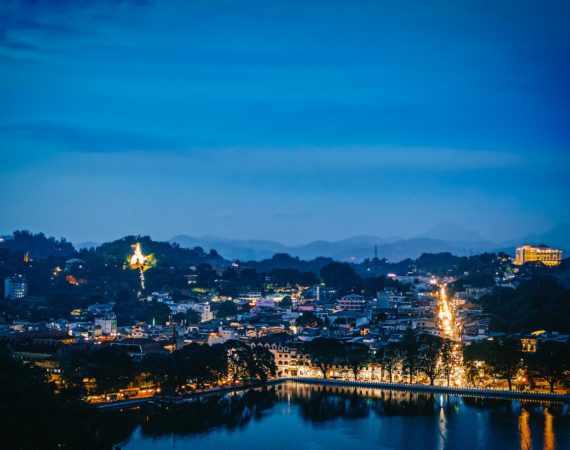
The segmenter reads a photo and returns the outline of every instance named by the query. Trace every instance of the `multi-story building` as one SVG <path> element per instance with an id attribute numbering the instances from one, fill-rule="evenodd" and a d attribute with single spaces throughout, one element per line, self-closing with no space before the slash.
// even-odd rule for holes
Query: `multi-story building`
<path id="1" fill-rule="evenodd" d="M 547 266 L 556 266 L 560 264 L 562 259 L 562 251 L 542 245 L 537 246 L 525 245 L 516 249 L 516 258 L 513 264 L 522 265 L 528 262 L 540 262 Z"/>
<path id="2" fill-rule="evenodd" d="M 209 303 L 188 302 L 184 303 L 174 304 L 170 306 L 173 313 L 186 312 L 190 310 L 194 311 L 200 314 L 200 322 L 205 322 L 209 321 L 213 319 L 213 314 Z"/>
<path id="3" fill-rule="evenodd" d="M 353 311 L 364 312 L 366 305 L 366 299 L 362 296 L 355 294 L 349 294 L 351 295 L 346 295 L 340 298 L 337 302 L 337 308 L 341 310 L 349 311 Z"/>
<path id="4" fill-rule="evenodd" d="M 302 348 L 293 343 L 267 342 L 256 344 L 266 347 L 274 356 L 277 369 L 276 373 L 277 377 L 317 377 L 319 372 L 318 369 L 312 366 L 308 355 L 302 352 Z"/>
<path id="5" fill-rule="evenodd" d="M 18 299 L 23 298 L 27 296 L 27 281 L 25 277 L 21 275 L 13 275 L 5 278 L 5 292 L 4 297 L 7 299 Z"/>
<path id="6" fill-rule="evenodd" d="M 257 301 L 258 300 L 262 298 L 262 296 L 261 292 L 244 292 L 239 295 L 239 296 L 237 300 L 240 302 L 245 302 L 251 305 L 251 306 L 255 306 Z"/>
<path id="7" fill-rule="evenodd" d="M 113 335 L 117 333 L 117 320 L 115 314 L 111 314 L 95 318 L 94 323 L 95 326 L 99 326 L 103 335 Z"/>

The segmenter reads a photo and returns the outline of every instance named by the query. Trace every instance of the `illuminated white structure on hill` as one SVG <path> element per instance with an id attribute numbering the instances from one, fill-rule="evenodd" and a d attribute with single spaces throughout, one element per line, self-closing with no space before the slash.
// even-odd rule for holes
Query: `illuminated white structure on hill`
<path id="1" fill-rule="evenodd" d="M 129 259 L 129 265 L 132 270 L 139 270 L 141 283 L 141 292 L 145 290 L 145 283 L 144 272 L 149 269 L 152 265 L 153 261 L 153 256 L 149 255 L 147 256 L 143 255 L 140 243 L 137 243 L 131 247 L 135 250 Z"/>

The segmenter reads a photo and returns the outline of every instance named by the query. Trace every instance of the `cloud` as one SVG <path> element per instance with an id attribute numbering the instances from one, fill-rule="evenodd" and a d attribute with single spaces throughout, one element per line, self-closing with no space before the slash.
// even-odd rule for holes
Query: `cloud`
<path id="1" fill-rule="evenodd" d="M 13 137 L 53 144 L 66 151 L 79 152 L 99 152 L 103 153 L 112 152 L 139 151 L 160 150 L 178 148 L 177 144 L 169 139 L 161 138 L 148 134 L 126 130 L 89 128 L 70 124 L 31 123 L 27 124 L 0 125 L 0 136 Z"/>
<path id="2" fill-rule="evenodd" d="M 51 38 L 67 39 L 89 35 L 85 28 L 85 23 L 95 23 L 103 18 L 109 18 L 108 9 L 114 10 L 125 4 L 134 7 L 142 7 L 151 4 L 150 0 L 32 0 L 19 0 L 2 5 L 2 20 L 0 24 L 0 49 L 7 53 L 17 54 L 24 53 L 28 54 L 32 50 L 39 50 L 46 47 L 46 42 Z M 6 54 L 0 54 L 1 58 L 6 58 Z"/>

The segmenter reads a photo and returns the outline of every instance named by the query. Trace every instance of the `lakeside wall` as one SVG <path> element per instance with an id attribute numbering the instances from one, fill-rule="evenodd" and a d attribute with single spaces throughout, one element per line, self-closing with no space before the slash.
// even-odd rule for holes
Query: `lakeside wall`
<path id="1" fill-rule="evenodd" d="M 529 391 L 514 391 L 494 389 L 456 388 L 452 387 L 409 384 L 343 380 L 335 380 L 320 378 L 297 377 L 285 379 L 288 381 L 302 384 L 323 385 L 345 387 L 366 388 L 392 390 L 412 391 L 423 392 L 430 392 L 461 396 L 504 398 L 542 400 L 570 403 L 570 395 L 548 393 Z"/>
<path id="2" fill-rule="evenodd" d="M 570 403 L 570 395 L 535 392 L 526 392 L 491 389 L 458 388 L 441 386 L 433 386 L 398 383 L 390 383 L 346 380 L 335 380 L 320 378 L 294 377 L 269 380 L 265 383 L 256 385 L 244 385 L 221 387 L 196 392 L 183 396 L 186 398 L 215 395 L 268 386 L 281 384 L 289 382 L 302 384 L 371 389 L 377 389 L 422 392 L 430 392 L 457 396 L 480 397 L 503 399 L 537 400 Z M 167 397 L 158 396 L 149 398 L 118 401 L 97 405 L 96 409 L 103 410 L 132 409 L 149 403 L 167 399 Z"/>

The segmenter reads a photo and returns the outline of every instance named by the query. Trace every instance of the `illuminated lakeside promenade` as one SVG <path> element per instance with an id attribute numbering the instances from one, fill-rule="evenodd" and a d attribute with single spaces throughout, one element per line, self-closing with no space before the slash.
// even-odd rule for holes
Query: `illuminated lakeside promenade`
<path id="1" fill-rule="evenodd" d="M 409 391 L 410 392 L 427 392 L 466 397 L 475 397 L 534 400 L 541 401 L 551 401 L 570 404 L 570 395 L 528 391 L 512 391 L 500 389 L 482 389 L 424 385 L 419 384 L 391 383 L 372 381 L 335 380 L 321 378 L 291 377 L 289 378 L 273 379 L 261 384 L 220 387 L 198 391 L 176 398 L 181 402 L 195 398 L 200 398 L 240 391 L 255 389 L 287 383 L 328 386 L 332 387 L 362 389 Z M 95 407 L 100 410 L 126 410 L 139 407 L 146 404 L 173 401 L 171 397 L 156 396 L 151 398 L 117 401 L 99 404 Z"/>

